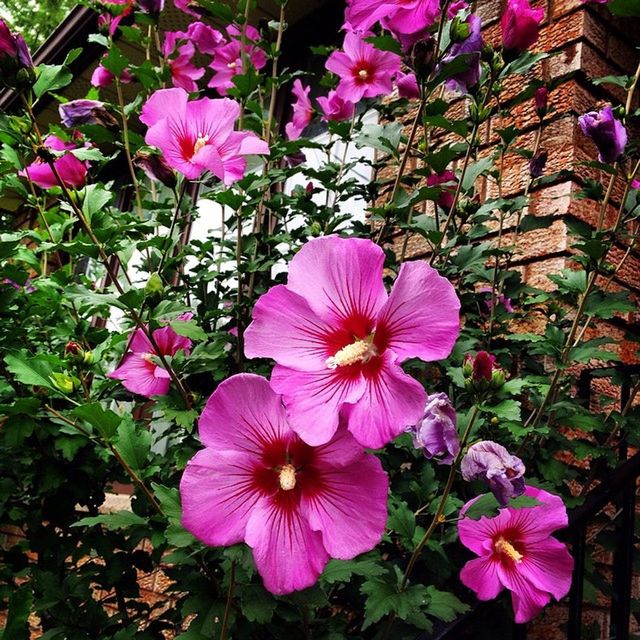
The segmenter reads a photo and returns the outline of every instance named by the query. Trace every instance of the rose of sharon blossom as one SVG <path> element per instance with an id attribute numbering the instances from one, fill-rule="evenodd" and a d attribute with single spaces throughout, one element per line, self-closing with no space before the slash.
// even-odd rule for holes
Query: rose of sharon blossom
<path id="1" fill-rule="evenodd" d="M 460 451 L 460 442 L 456 426 L 457 418 L 455 410 L 446 394 L 441 392 L 433 394 L 428 396 L 423 418 L 415 425 L 407 430 L 412 434 L 415 447 L 422 450 L 427 459 L 435 458 L 439 464 L 451 464 Z"/>
<path id="2" fill-rule="evenodd" d="M 465 481 L 482 480 L 487 484 L 501 506 L 506 506 L 511 498 L 522 495 L 525 486 L 523 476 L 525 472 L 525 466 L 519 458 L 511 454 L 500 444 L 490 441 L 481 441 L 469 447 L 461 462 L 461 473 Z"/>
<path id="3" fill-rule="evenodd" d="M 585 114 L 579 118 L 579 124 L 581 129 L 584 134 L 593 140 L 599 150 L 598 161 L 612 165 L 624 151 L 627 141 L 627 131 L 623 124 L 615 117 L 611 106 L 608 106 L 598 112 L 590 112 Z"/>
<path id="4" fill-rule="evenodd" d="M 82 188 L 85 183 L 88 167 L 88 163 L 80 160 L 70 153 L 65 153 L 55 159 L 53 163 L 60 178 L 66 187 L 76 189 Z M 60 186 L 58 181 L 49 163 L 38 156 L 35 161 L 19 172 L 20 176 L 27 177 L 35 184 L 44 189 Z M 76 144 L 64 141 L 53 135 L 48 135 L 43 142 L 44 146 L 53 151 L 67 151 L 78 148 Z"/>
<path id="5" fill-rule="evenodd" d="M 470 30 L 469 36 L 461 42 L 455 42 L 451 47 L 450 53 L 443 59 L 443 64 L 448 64 L 460 56 L 466 56 L 466 61 L 469 68 L 453 76 L 447 80 L 447 88 L 451 90 L 457 90 L 461 92 L 465 92 L 478 83 L 481 71 L 481 53 L 483 46 L 483 41 L 481 29 L 481 19 L 473 13 L 468 18 L 468 23 Z"/>
<path id="6" fill-rule="evenodd" d="M 426 31 L 429 27 L 433 25 L 440 11 L 440 0 L 349 0 L 345 15 L 348 27 L 353 31 L 366 32 L 377 22 L 381 22 L 383 26 L 397 35 L 408 35 Z"/>
<path id="7" fill-rule="evenodd" d="M 278 595 L 309 587 L 315 583 L 329 558 L 350 559 L 373 548 L 381 540 L 387 516 L 386 506 L 388 482 L 379 460 L 363 450 L 343 427 L 323 446 L 313 447 L 303 443 L 289 425 L 281 398 L 271 389 L 267 380 L 253 374 L 238 374 L 221 383 L 209 399 L 198 424 L 200 438 L 205 447 L 188 462 L 180 484 L 183 526 L 206 544 L 215 546 L 236 544 L 243 541 L 251 547 L 255 563 L 267 590 Z"/>
<path id="8" fill-rule="evenodd" d="M 188 0 L 173 0 L 175 7 L 179 10 L 187 14 L 197 18 L 200 18 L 202 14 L 202 11 L 196 1 Z"/>
<path id="9" fill-rule="evenodd" d="M 103 102 L 94 100 L 82 99 L 77 99 L 59 105 L 59 112 L 63 126 L 71 128 L 81 125 L 92 124 L 99 124 L 105 126 L 113 126 L 118 124 L 115 118 L 106 110 Z"/>
<path id="10" fill-rule="evenodd" d="M 416 99 L 420 97 L 420 92 L 415 74 L 411 73 L 407 74 L 403 73 L 399 73 L 396 78 L 396 85 L 398 89 L 398 94 L 401 98 Z"/>
<path id="11" fill-rule="evenodd" d="M 136 329 L 132 339 L 129 344 L 129 350 L 119 367 L 106 376 L 110 378 L 120 380 L 125 388 L 131 392 L 147 397 L 167 395 L 170 385 L 170 373 L 161 365 L 154 361 L 154 356 L 157 360 L 158 353 L 154 348 L 148 337 L 142 329 Z M 180 350 L 184 351 L 185 355 L 189 355 L 192 340 L 177 334 L 169 325 L 153 331 L 152 336 L 162 356 L 173 356 Z M 193 313 L 184 313 L 177 319 L 186 321 L 192 319 Z"/>
<path id="12" fill-rule="evenodd" d="M 189 92 L 195 92 L 199 89 L 196 81 L 203 77 L 206 69 L 197 67 L 191 62 L 195 53 L 195 47 L 190 41 L 179 47 L 177 57 L 166 60 L 171 74 L 172 84 Z"/>
<path id="13" fill-rule="evenodd" d="M 573 560 L 565 545 L 553 538 L 550 533 L 567 526 L 568 520 L 566 509 L 560 497 L 527 485 L 525 495 L 541 503 L 531 507 L 517 509 L 510 507 L 501 509 L 498 515 L 490 518 L 485 516 L 476 521 L 463 516 L 475 499 L 463 506 L 458 526 L 460 541 L 478 557 L 466 563 L 460 574 L 461 581 L 476 593 L 479 600 L 492 600 L 505 588 L 511 591 L 513 609 L 516 623 L 525 623 L 536 617 L 552 598 L 560 601 L 570 590 L 573 565 Z"/>
<path id="14" fill-rule="evenodd" d="M 372 44 L 365 42 L 362 36 L 356 33 L 347 33 L 344 40 L 343 51 L 334 51 L 326 61 L 326 68 L 339 76 L 340 80 L 336 92 L 340 97 L 351 102 L 356 103 L 363 98 L 372 98 L 391 93 L 393 77 L 400 71 L 400 57 L 396 54 L 391 52 L 378 50 Z"/>
<path id="15" fill-rule="evenodd" d="M 331 90 L 326 97 L 319 97 L 317 101 L 323 113 L 323 120 L 330 121 L 339 121 L 351 119 L 355 112 L 355 105 L 351 102 L 340 97 L 335 90 Z"/>
<path id="16" fill-rule="evenodd" d="M 201 53 L 210 55 L 214 54 L 221 45 L 225 44 L 225 39 L 221 32 L 200 21 L 195 21 L 190 24 L 186 34 L 188 39 L 195 44 L 197 48 Z"/>
<path id="17" fill-rule="evenodd" d="M 456 174 L 450 170 L 446 170 L 441 173 L 428 175 L 426 182 L 427 186 L 437 186 L 444 185 L 440 194 L 436 202 L 439 206 L 445 210 L 449 210 L 454 203 L 454 196 L 456 188 L 455 184 L 457 180 Z"/>
<path id="18" fill-rule="evenodd" d="M 10 62 L 15 71 L 20 68 L 33 69 L 33 63 L 29 49 L 22 35 L 12 32 L 4 21 L 0 18 L 0 62 L 4 68 Z"/>
<path id="19" fill-rule="evenodd" d="M 521 53 L 525 51 L 537 41 L 539 34 L 539 26 L 544 17 L 544 8 L 531 8 L 529 0 L 509 0 L 501 21 L 503 46 L 505 50 Z"/>
<path id="20" fill-rule="evenodd" d="M 115 81 L 115 75 L 101 64 L 96 67 L 92 75 L 90 82 L 93 86 L 103 88 L 110 86 Z M 134 77 L 128 69 L 124 69 L 120 75 L 119 80 L 121 84 L 127 84 L 133 81 Z"/>
<path id="21" fill-rule="evenodd" d="M 244 156 L 254 154 L 269 154 L 269 146 L 252 132 L 234 131 L 234 125 L 240 114 L 240 105 L 232 99 L 214 99 L 204 98 L 189 102 L 187 92 L 179 88 L 157 90 L 143 105 L 140 120 L 149 127 L 144 141 L 162 150 L 166 163 L 189 179 L 198 179 L 208 170 L 227 186 L 244 176 L 246 161 Z"/>
<path id="22" fill-rule="evenodd" d="M 380 448 L 422 418 L 427 396 L 421 384 L 403 372 L 399 364 L 415 356 L 429 362 L 448 357 L 459 333 L 459 301 L 452 285 L 424 261 L 404 262 L 389 296 L 382 280 L 384 255 L 381 248 L 369 240 L 328 236 L 309 240 L 290 262 L 287 285 L 274 286 L 258 300 L 253 312 L 253 321 L 245 333 L 245 352 L 248 357 L 269 357 L 277 361 L 270 380 L 273 388 L 283 395 L 292 427 L 305 442 L 314 445 L 324 444 L 334 436 L 341 414 L 357 441 L 367 447 Z"/>
<path id="23" fill-rule="evenodd" d="M 292 93 L 295 97 L 296 101 L 293 105 L 293 114 L 292 119 L 285 127 L 286 136 L 288 140 L 295 140 L 299 139 L 302 133 L 312 120 L 313 110 L 309 97 L 310 87 L 303 86 L 300 80 L 296 79 L 293 86 Z"/>

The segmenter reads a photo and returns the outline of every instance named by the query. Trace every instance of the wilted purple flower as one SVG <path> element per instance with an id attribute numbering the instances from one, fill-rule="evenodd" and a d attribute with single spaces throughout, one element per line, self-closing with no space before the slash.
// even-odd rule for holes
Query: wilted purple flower
<path id="1" fill-rule="evenodd" d="M 511 454 L 501 445 L 492 441 L 482 441 L 470 446 L 462 460 L 460 470 L 465 481 L 484 480 L 502 507 L 506 506 L 511 498 L 523 495 L 525 488 L 525 484 L 523 476 L 525 472 L 525 467 L 523 463 L 518 457 Z"/>
<path id="2" fill-rule="evenodd" d="M 548 152 L 545 150 L 536 155 L 530 160 L 529 165 L 529 171 L 532 178 L 538 178 L 542 176 L 544 171 L 545 166 L 548 158 Z"/>
<path id="3" fill-rule="evenodd" d="M 59 112 L 63 126 L 71 128 L 79 125 L 94 124 L 99 124 L 105 126 L 113 126 L 117 125 L 117 121 L 105 108 L 103 102 L 94 100 L 82 99 L 78 99 L 59 105 Z"/>
<path id="4" fill-rule="evenodd" d="M 610 164 L 614 163 L 623 152 L 627 142 L 627 132 L 623 124 L 615 117 L 611 106 L 608 106 L 598 112 L 595 111 L 586 113 L 579 118 L 579 124 L 582 131 L 585 135 L 591 138 L 599 150 L 598 161 Z"/>
<path id="5" fill-rule="evenodd" d="M 436 458 L 437 464 L 451 464 L 460 451 L 460 443 L 456 426 L 457 418 L 455 410 L 446 394 L 442 392 L 428 395 L 424 415 L 419 423 L 406 429 L 412 434 L 415 447 L 422 450 L 427 459 Z"/>
<path id="6" fill-rule="evenodd" d="M 138 151 L 133 159 L 134 165 L 144 170 L 147 175 L 150 179 L 162 182 L 166 186 L 172 189 L 176 187 L 177 181 L 176 176 L 174 172 L 166 162 L 162 156 Z"/>
<path id="7" fill-rule="evenodd" d="M 141 11 L 149 14 L 156 15 L 162 12 L 165 4 L 164 0 L 138 0 L 138 6 Z"/>
<path id="8" fill-rule="evenodd" d="M 481 20 L 476 14 L 471 14 L 468 19 L 468 23 L 470 30 L 469 36 L 461 42 L 457 42 L 452 45 L 450 53 L 443 60 L 444 64 L 450 63 L 456 58 L 465 54 L 469 66 L 467 70 L 459 73 L 447 80 L 447 88 L 451 90 L 457 89 L 461 92 L 465 92 L 478 83 L 480 76 L 480 62 L 483 43 L 481 31 Z"/>
<path id="9" fill-rule="evenodd" d="M 502 304 L 508 313 L 513 313 L 514 311 L 513 307 L 511 303 L 511 299 L 500 293 L 494 297 L 498 304 Z M 477 291 L 480 293 L 487 293 L 491 294 L 493 290 L 491 287 L 482 287 Z M 486 305 L 490 310 L 493 306 L 493 296 L 490 296 L 488 300 L 484 300 Z"/>
<path id="10" fill-rule="evenodd" d="M 411 73 L 407 74 L 401 72 L 396 77 L 396 83 L 398 90 L 398 94 L 401 98 L 416 99 L 420 97 L 420 92 L 415 74 Z"/>

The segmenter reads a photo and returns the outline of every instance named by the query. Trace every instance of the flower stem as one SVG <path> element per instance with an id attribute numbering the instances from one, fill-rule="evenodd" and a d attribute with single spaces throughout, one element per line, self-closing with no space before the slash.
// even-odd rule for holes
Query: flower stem
<path id="1" fill-rule="evenodd" d="M 235 587 L 235 575 L 236 563 L 234 559 L 231 563 L 229 574 L 229 583 L 225 607 L 220 634 L 220 640 L 226 640 L 232 603 Z"/>

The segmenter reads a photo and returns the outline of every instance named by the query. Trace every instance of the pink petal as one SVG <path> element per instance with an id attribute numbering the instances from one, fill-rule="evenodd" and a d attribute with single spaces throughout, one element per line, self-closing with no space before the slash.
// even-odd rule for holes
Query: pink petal
<path id="1" fill-rule="evenodd" d="M 382 249 L 369 240 L 352 238 L 345 239 L 332 235 L 309 240 L 294 257 L 290 264 L 287 288 L 305 298 L 315 313 L 328 322 L 358 317 L 374 318 L 387 299 L 382 279 L 384 256 Z"/>
<path id="2" fill-rule="evenodd" d="M 348 55 L 340 51 L 334 51 L 328 58 L 326 62 L 325 67 L 342 78 L 350 75 L 353 67 L 353 62 Z"/>
<path id="3" fill-rule="evenodd" d="M 234 129 L 234 125 L 240 114 L 240 105 L 234 100 L 227 98 L 213 99 L 203 98 L 188 103 L 186 108 L 185 121 L 191 132 L 197 137 L 203 134 L 209 136 L 209 142 L 218 146 L 226 140 Z"/>
<path id="4" fill-rule="evenodd" d="M 523 575 L 519 572 L 517 568 L 511 569 L 500 563 L 497 570 L 499 578 L 506 588 L 512 592 L 512 603 L 515 615 L 515 623 L 522 623 L 528 622 L 537 616 L 548 603 L 551 599 L 551 595 L 544 591 L 538 589 Z"/>
<path id="5" fill-rule="evenodd" d="M 168 394 L 170 383 L 167 373 L 167 377 L 156 375 L 156 369 L 161 369 L 153 363 L 134 353 L 126 356 L 120 367 L 108 374 L 108 377 L 121 380 L 124 387 L 131 392 L 147 397 Z"/>
<path id="6" fill-rule="evenodd" d="M 178 350 L 183 350 L 187 356 L 188 355 L 192 344 L 191 339 L 178 335 L 170 325 L 153 331 L 153 337 L 159 349 L 162 354 L 172 356 L 176 354 Z"/>
<path id="7" fill-rule="evenodd" d="M 355 404 L 345 407 L 345 415 L 348 421 L 348 428 L 359 443 L 368 448 L 381 448 L 404 431 L 407 426 L 416 424 L 422 416 L 426 400 L 426 392 L 420 383 L 403 372 L 401 368 L 393 361 L 395 357 L 388 349 L 380 358 L 377 371 L 365 375 L 366 390 Z"/>
<path id="8" fill-rule="evenodd" d="M 178 88 L 156 90 L 144 104 L 141 111 L 140 120 L 149 127 L 170 116 L 174 118 L 181 118 L 185 111 L 188 99 L 188 95 L 184 89 Z"/>
<path id="9" fill-rule="evenodd" d="M 260 492 L 253 488 L 253 463 L 250 455 L 235 451 L 222 450 L 206 447 L 197 453 L 187 464 L 180 483 L 180 491 L 182 506 L 182 525 L 200 540 L 209 545 L 215 546 L 235 544 L 243 540 L 250 512 L 260 497 Z"/>
<path id="10" fill-rule="evenodd" d="M 191 162 L 196 166 L 201 167 L 201 173 L 205 170 L 209 171 L 215 176 L 221 180 L 223 180 L 226 172 L 226 168 L 220 155 L 219 151 L 214 144 L 206 144 L 192 157 Z"/>
<path id="11" fill-rule="evenodd" d="M 440 360 L 448 357 L 459 334 L 460 328 L 459 312 L 460 303 L 452 284 L 424 261 L 403 263 L 387 302 L 380 314 L 376 330 L 376 338 L 381 331 L 388 338 L 388 345 L 398 356 L 400 362 L 413 357 L 428 361 Z"/>
<path id="12" fill-rule="evenodd" d="M 130 341 L 129 348 L 132 352 L 137 353 L 144 354 L 153 353 L 154 351 L 153 347 L 146 334 L 142 329 L 139 328 L 135 330 L 133 337 Z"/>
<path id="13" fill-rule="evenodd" d="M 458 523 L 458 532 L 461 543 L 476 554 L 481 555 L 493 553 L 493 540 L 508 524 L 510 520 L 509 516 L 506 510 L 501 510 L 498 516 L 491 518 L 483 516 L 477 520 L 465 517 L 464 514 L 468 507 L 481 497 L 479 497 L 466 503 L 461 512 L 462 516 Z"/>
<path id="14" fill-rule="evenodd" d="M 525 490 L 525 495 L 537 499 L 541 504 L 534 507 L 517 509 L 509 507 L 511 527 L 517 528 L 524 542 L 528 544 L 538 541 L 547 539 L 552 532 L 567 526 L 568 520 L 566 508 L 560 497 L 543 490 L 528 485 Z"/>
<path id="15" fill-rule="evenodd" d="M 207 446 L 218 450 L 247 451 L 259 456 L 265 443 L 290 437 L 291 431 L 287 423 L 285 411 L 280 398 L 272 389 L 265 378 L 252 374 L 238 374 L 222 382 L 208 400 L 199 420 L 198 426 L 200 439 Z"/>
<path id="16" fill-rule="evenodd" d="M 484 601 L 493 599 L 497 597 L 503 587 L 498 577 L 497 568 L 498 563 L 490 559 L 490 557 L 484 556 L 485 557 L 476 558 L 467 562 L 460 572 L 460 579 L 463 584 L 475 592 L 478 599 Z"/>
<path id="17" fill-rule="evenodd" d="M 538 589 L 549 592 L 558 600 L 567 595 L 571 586 L 571 581 L 574 562 L 566 546 L 554 538 L 550 537 L 546 540 L 537 542 L 533 545 L 527 545 L 523 554 L 523 559 L 517 569 Z"/>
<path id="18" fill-rule="evenodd" d="M 245 353 L 248 358 L 267 357 L 272 358 L 282 365 L 304 371 L 317 371 L 326 368 L 326 360 L 331 354 L 327 352 L 327 345 L 324 339 L 331 331 L 330 327 L 320 320 L 311 309 L 305 299 L 293 292 L 283 285 L 279 285 L 272 288 L 258 300 L 253 310 L 253 320 L 245 332 Z"/>
<path id="19" fill-rule="evenodd" d="M 297 508 L 290 504 L 279 504 L 271 497 L 264 497 L 257 502 L 247 522 L 245 541 L 253 550 L 253 555 L 258 571 L 263 579 L 265 588 L 275 594 L 281 595 L 312 586 L 317 580 L 329 559 L 329 555 L 323 545 L 321 534 L 312 530 Z M 295 493 L 284 494 L 284 501 L 295 500 Z"/>
<path id="20" fill-rule="evenodd" d="M 302 491 L 301 509 L 313 530 L 321 532 L 324 546 L 331 556 L 340 559 L 350 559 L 373 548 L 380 540 L 384 532 L 387 516 L 387 507 L 388 480 L 379 460 L 372 455 L 361 452 L 359 458 L 345 466 L 337 467 L 323 465 L 320 470 L 321 490 L 309 492 Z"/>
<path id="21" fill-rule="evenodd" d="M 358 374 L 354 376 L 345 375 L 342 371 L 325 368 L 318 371 L 300 371 L 277 365 L 273 369 L 270 383 L 273 389 L 282 394 L 287 408 L 287 415 L 292 429 L 308 444 L 315 446 L 324 444 L 330 441 L 338 426 L 338 414 L 343 404 L 356 402 L 363 394 L 365 386 L 362 376 Z"/>

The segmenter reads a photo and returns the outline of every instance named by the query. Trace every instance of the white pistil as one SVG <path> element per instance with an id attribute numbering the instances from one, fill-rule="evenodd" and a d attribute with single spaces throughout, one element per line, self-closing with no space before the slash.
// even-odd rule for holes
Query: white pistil
<path id="1" fill-rule="evenodd" d="M 378 354 L 377 349 L 370 339 L 365 340 L 358 340 L 342 348 L 333 356 L 326 359 L 326 364 L 329 369 L 335 369 L 341 366 L 346 366 L 361 362 L 365 363 Z"/>
<path id="2" fill-rule="evenodd" d="M 207 134 L 199 133 L 199 135 L 195 142 L 194 147 L 194 155 L 208 143 L 209 139 L 209 135 Z"/>
<path id="3" fill-rule="evenodd" d="M 523 555 L 515 549 L 515 547 L 508 541 L 502 537 L 501 537 L 495 542 L 494 547 L 497 552 L 505 555 L 512 560 L 517 564 L 522 563 Z"/>
<path id="4" fill-rule="evenodd" d="M 358 71 L 358 76 L 363 80 L 367 80 L 369 75 L 368 71 L 366 69 L 362 69 Z"/>
<path id="5" fill-rule="evenodd" d="M 285 491 L 289 491 L 295 488 L 296 484 L 296 471 L 295 467 L 291 464 L 286 464 L 281 467 L 279 474 L 279 480 L 280 488 Z"/>
<path id="6" fill-rule="evenodd" d="M 229 63 L 228 62 L 227 67 L 230 69 L 235 69 L 237 67 L 237 63 L 234 61 Z"/>

